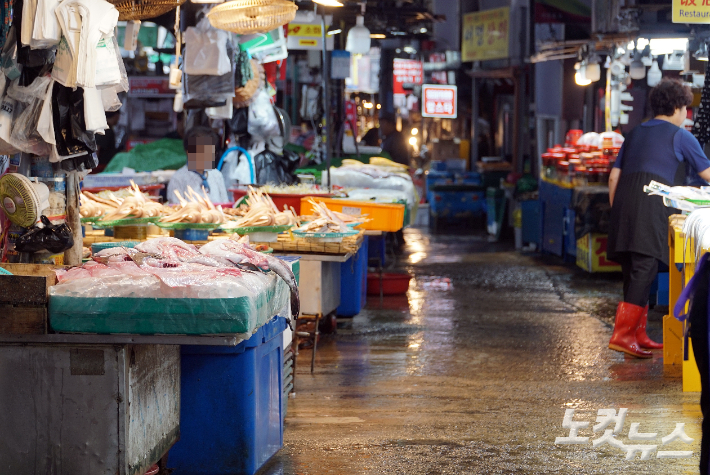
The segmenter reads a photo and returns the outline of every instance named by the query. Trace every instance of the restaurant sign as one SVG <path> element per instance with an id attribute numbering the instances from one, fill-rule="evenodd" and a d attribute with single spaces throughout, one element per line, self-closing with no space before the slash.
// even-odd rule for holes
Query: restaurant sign
<path id="1" fill-rule="evenodd" d="M 706 0 L 673 0 L 672 5 L 672 23 L 681 23 L 710 24 L 710 1 Z"/>
<path id="2" fill-rule="evenodd" d="M 423 85 L 422 90 L 422 117 L 430 117 L 454 119 L 457 117 L 457 86 L 429 85 Z"/>

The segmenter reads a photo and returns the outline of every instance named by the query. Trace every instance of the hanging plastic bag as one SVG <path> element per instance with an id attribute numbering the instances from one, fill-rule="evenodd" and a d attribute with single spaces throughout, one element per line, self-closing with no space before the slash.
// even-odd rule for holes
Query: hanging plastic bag
<path id="1" fill-rule="evenodd" d="M 47 49 L 57 45 L 60 41 L 62 35 L 61 28 L 55 13 L 56 8 L 60 4 L 60 0 L 37 0 L 36 14 L 32 34 L 30 46 L 36 49 Z"/>
<path id="2" fill-rule="evenodd" d="M 87 131 L 85 126 L 84 117 L 83 89 L 79 88 L 75 90 L 63 86 L 56 81 L 53 85 L 52 109 L 57 150 L 60 157 L 69 157 L 82 155 L 96 151 L 97 147 L 93 133 Z"/>
<path id="3" fill-rule="evenodd" d="M 184 34 L 185 47 L 183 69 L 186 74 L 220 76 L 231 72 L 231 61 L 227 51 L 227 43 L 229 39 L 229 32 L 213 28 L 205 16 L 196 26 L 187 28 Z"/>
<path id="4" fill-rule="evenodd" d="M 262 89 L 257 95 L 254 101 L 249 106 L 248 133 L 253 137 L 262 140 L 277 136 L 281 134 L 279 123 L 273 106 L 267 92 Z"/>
<path id="5" fill-rule="evenodd" d="M 10 144 L 10 136 L 11 134 L 14 111 L 16 104 L 15 100 L 6 95 L 2 97 L 2 102 L 0 105 L 0 155 L 13 155 L 19 152 L 19 150 Z"/>
<path id="6" fill-rule="evenodd" d="M 104 111 L 107 112 L 113 112 L 118 110 L 122 107 L 122 103 L 121 103 L 117 92 L 116 87 L 113 87 L 100 89 L 101 98 Z"/>
<path id="7" fill-rule="evenodd" d="M 121 73 L 115 52 L 113 38 L 102 38 L 99 42 L 96 49 L 96 67 L 95 86 L 98 87 L 115 85 L 121 83 Z"/>
<path id="8" fill-rule="evenodd" d="M 13 26 L 10 30 L 5 44 L 2 51 L 1 59 L 3 72 L 7 78 L 7 79 L 11 81 L 19 77 L 21 73 L 21 66 L 17 62 L 17 43 L 15 39 L 15 27 Z"/>
<path id="9" fill-rule="evenodd" d="M 54 254 L 62 252 L 72 248 L 74 243 L 73 234 L 69 226 L 65 223 L 57 225 L 53 225 L 46 216 L 42 215 L 41 220 L 43 227 L 34 226 L 27 232 L 19 237 L 15 243 L 15 248 L 20 252 L 27 252 L 32 253 L 46 250 Z"/>
<path id="10" fill-rule="evenodd" d="M 12 131 L 10 137 L 10 144 L 21 151 L 41 156 L 46 156 L 50 154 L 51 149 L 38 131 L 39 121 L 47 93 L 48 88 L 52 81 L 49 76 L 37 77 L 30 86 L 26 87 L 19 86 L 19 79 L 13 81 L 8 89 L 8 96 L 18 102 L 13 115 Z"/>
<path id="11" fill-rule="evenodd" d="M 185 91 L 183 109 L 204 109 L 214 107 L 222 107 L 231 102 L 235 94 L 234 77 L 230 67 L 229 72 L 220 76 L 198 74 L 198 75 L 183 74 L 183 86 Z M 234 47 L 231 41 L 226 42 L 227 53 L 230 58 L 234 58 Z"/>
<path id="12" fill-rule="evenodd" d="M 107 123 L 106 117 L 100 92 L 95 88 L 84 88 L 84 117 L 86 129 L 91 132 L 103 134 L 109 127 Z"/>

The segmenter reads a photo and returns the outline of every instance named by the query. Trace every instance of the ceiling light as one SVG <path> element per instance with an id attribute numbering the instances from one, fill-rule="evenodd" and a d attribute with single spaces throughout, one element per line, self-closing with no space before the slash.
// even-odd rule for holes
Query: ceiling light
<path id="1" fill-rule="evenodd" d="M 410 46 L 405 46 L 403 49 L 404 52 L 410 54 L 416 54 L 417 52 L 417 50 Z"/>
<path id="2" fill-rule="evenodd" d="M 363 107 L 367 109 L 372 109 L 374 106 L 374 104 L 369 102 L 363 102 Z"/>
<path id="3" fill-rule="evenodd" d="M 423 33 L 421 34 L 427 33 L 428 29 L 424 27 L 423 27 L 419 29 L 420 33 Z"/>
<path id="4" fill-rule="evenodd" d="M 315 3 L 323 6 L 334 7 L 342 7 L 344 6 L 340 1 L 336 0 L 312 0 L 314 4 Z"/>
<path id="5" fill-rule="evenodd" d="M 416 135 L 418 134 L 418 129 L 416 128 L 412 128 L 411 131 L 411 135 L 415 136 Z"/>
<path id="6" fill-rule="evenodd" d="M 378 110 L 381 109 L 381 104 L 377 104 L 376 107 Z"/>
<path id="7" fill-rule="evenodd" d="M 592 81 L 585 78 L 579 70 L 575 74 L 575 81 L 577 85 L 584 86 L 591 85 Z"/>
<path id="8" fill-rule="evenodd" d="M 664 54 L 671 54 L 675 51 L 683 51 L 687 50 L 687 44 L 688 42 L 687 38 L 655 38 L 650 40 L 650 46 L 651 52 L 655 57 Z"/>
<path id="9" fill-rule="evenodd" d="M 338 29 L 334 30 L 328 31 L 327 35 L 330 36 L 334 36 L 334 35 L 342 33 L 342 31 L 341 29 Z"/>
<path id="10" fill-rule="evenodd" d="M 387 35 L 379 33 L 381 34 L 370 34 L 370 38 L 373 39 L 385 39 Z"/>
<path id="11" fill-rule="evenodd" d="M 356 54 L 365 54 L 369 52 L 371 45 L 370 32 L 364 25 L 364 15 L 357 15 L 356 24 L 348 33 L 346 45 L 346 50 L 351 53 Z"/>

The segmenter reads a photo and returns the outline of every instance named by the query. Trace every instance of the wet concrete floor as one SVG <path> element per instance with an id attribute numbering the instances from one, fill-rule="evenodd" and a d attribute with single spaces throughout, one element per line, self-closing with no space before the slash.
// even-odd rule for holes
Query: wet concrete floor
<path id="1" fill-rule="evenodd" d="M 407 296 L 369 299 L 365 310 L 353 319 L 340 319 L 337 334 L 322 337 L 317 353 L 315 374 L 309 374 L 310 350 L 300 351 L 295 397 L 289 401 L 284 437 L 285 446 L 264 471 L 268 474 L 570 474 L 697 474 L 700 434 L 699 393 L 682 393 L 680 367 L 663 365 L 661 351 L 651 360 L 630 359 L 607 348 L 615 306 L 622 292 L 619 276 L 590 275 L 561 261 L 516 253 L 510 244 L 488 244 L 484 235 L 433 236 L 416 229 L 407 231 L 407 251 L 398 266 L 413 276 Z M 628 408 L 627 416 L 614 437 L 624 445 L 656 445 L 648 460 L 627 460 L 622 445 L 591 442 L 604 436 L 604 430 L 593 432 L 599 410 Z M 573 445 L 556 444 L 556 437 L 568 437 L 571 431 L 562 427 L 566 409 L 575 409 L 574 421 L 590 423 L 577 434 L 587 442 Z M 662 308 L 649 316 L 649 335 L 661 341 Z M 679 439 L 662 446 L 662 438 L 671 434 L 679 423 L 685 423 L 684 431 L 693 441 L 688 444 Z M 632 423 L 638 423 L 637 432 L 658 434 L 649 440 L 631 441 L 629 435 Z M 693 451 L 691 458 L 658 458 L 659 451 Z"/>

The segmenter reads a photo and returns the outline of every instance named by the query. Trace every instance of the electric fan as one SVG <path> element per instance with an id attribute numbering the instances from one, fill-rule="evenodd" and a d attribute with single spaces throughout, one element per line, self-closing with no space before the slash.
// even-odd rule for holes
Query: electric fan
<path id="1" fill-rule="evenodd" d="M 49 208 L 49 189 L 45 184 L 31 181 L 23 175 L 16 173 L 8 173 L 0 178 L 0 205 L 11 222 L 22 227 L 30 227 L 36 223 L 39 219 L 43 210 Z"/>

